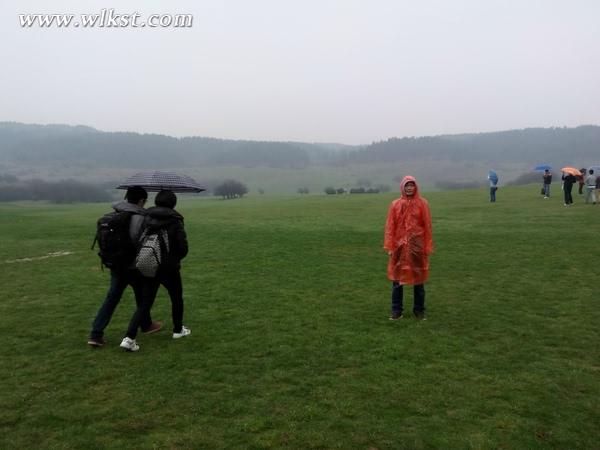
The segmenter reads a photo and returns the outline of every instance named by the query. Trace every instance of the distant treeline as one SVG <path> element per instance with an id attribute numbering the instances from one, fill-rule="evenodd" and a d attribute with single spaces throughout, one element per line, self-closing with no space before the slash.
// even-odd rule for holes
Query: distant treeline
<path id="1" fill-rule="evenodd" d="M 39 165 L 50 166 L 59 163 L 61 167 L 75 167 L 153 169 L 205 165 L 219 166 L 238 165 L 251 167 L 260 166 L 282 168 L 304 168 L 310 163 L 309 152 L 305 145 L 281 142 L 236 141 L 197 137 L 177 138 L 161 135 L 118 132 L 102 132 L 86 127 L 72 127 L 56 125 L 42 126 L 2 122 L 0 126 L 0 162 L 13 163 L 20 165 Z"/>
<path id="2" fill-rule="evenodd" d="M 111 200 L 111 196 L 104 190 L 96 186 L 72 180 L 65 180 L 54 182 L 49 182 L 41 180 L 21 180 L 11 175 L 0 175 L 0 201 L 44 200 L 56 203 L 91 202 L 103 202 Z"/>
<path id="3" fill-rule="evenodd" d="M 492 163 L 522 162 L 533 165 L 551 161 L 555 164 L 570 165 L 578 161 L 582 164 L 587 161 L 596 163 L 600 156 L 598 151 L 600 147 L 600 127 L 591 125 L 574 128 L 536 128 L 488 133 L 454 135 L 414 138 L 393 138 L 373 144 L 357 151 L 347 153 L 346 157 L 349 162 L 357 163 L 390 162 L 418 160 L 464 162 L 474 161 Z"/>
<path id="4" fill-rule="evenodd" d="M 176 138 L 162 135 L 119 132 L 102 132 L 89 127 L 53 125 L 30 125 L 0 121 L 0 163 L 9 167 L 24 166 L 111 168 L 153 169 L 201 166 L 230 166 L 302 169 L 312 164 L 346 165 L 353 164 L 392 163 L 418 160 L 435 162 L 522 163 L 530 165 L 550 162 L 554 165 L 591 163 L 600 164 L 600 127 L 591 125 L 574 128 L 534 128 L 490 133 L 394 138 L 364 146 L 345 146 L 337 144 L 318 144 L 287 142 L 268 142 L 220 139 L 201 137 Z"/>

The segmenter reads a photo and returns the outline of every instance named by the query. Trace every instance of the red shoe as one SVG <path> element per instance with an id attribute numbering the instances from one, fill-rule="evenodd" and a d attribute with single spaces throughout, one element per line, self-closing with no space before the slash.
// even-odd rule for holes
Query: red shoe
<path id="1" fill-rule="evenodd" d="M 98 338 L 90 338 L 87 343 L 89 345 L 93 347 L 101 347 L 105 345 L 106 344 L 106 340 L 102 337 Z"/>
<path id="2" fill-rule="evenodd" d="M 153 321 L 149 327 L 145 330 L 141 331 L 145 334 L 151 334 L 157 332 L 161 330 L 163 326 L 163 323 L 159 321 Z"/>

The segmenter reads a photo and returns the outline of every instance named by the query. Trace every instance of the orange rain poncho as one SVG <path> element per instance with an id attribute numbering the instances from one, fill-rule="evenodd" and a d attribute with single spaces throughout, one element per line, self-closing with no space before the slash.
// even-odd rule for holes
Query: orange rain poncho
<path id="1" fill-rule="evenodd" d="M 388 278 L 401 284 L 417 285 L 425 283 L 428 279 L 429 269 L 428 255 L 433 252 L 433 247 L 431 217 L 428 202 L 419 196 L 419 191 L 415 178 L 411 176 L 405 176 L 400 183 L 401 198 L 393 201 L 389 209 L 385 230 L 384 248 L 391 253 L 389 260 L 387 271 Z M 407 182 L 413 182 L 415 186 L 414 196 L 410 197 L 406 195 L 405 188 Z"/>

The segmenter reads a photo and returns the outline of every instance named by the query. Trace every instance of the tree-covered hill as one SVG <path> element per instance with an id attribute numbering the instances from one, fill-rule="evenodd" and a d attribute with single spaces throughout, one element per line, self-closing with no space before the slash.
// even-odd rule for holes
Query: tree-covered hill
<path id="1" fill-rule="evenodd" d="M 0 163 L 15 165 L 56 165 L 134 168 L 164 168 L 185 167 L 194 165 L 293 168 L 300 169 L 312 164 L 369 164 L 417 160 L 437 162 L 521 163 L 532 164 L 551 161 L 555 164 L 595 164 L 600 162 L 600 127 L 591 125 L 574 128 L 534 128 L 488 133 L 394 138 L 364 146 L 355 146 L 286 142 L 268 142 L 197 137 L 177 138 L 163 135 L 126 132 L 103 132 L 89 127 L 57 125 L 34 125 L 0 121 Z"/>

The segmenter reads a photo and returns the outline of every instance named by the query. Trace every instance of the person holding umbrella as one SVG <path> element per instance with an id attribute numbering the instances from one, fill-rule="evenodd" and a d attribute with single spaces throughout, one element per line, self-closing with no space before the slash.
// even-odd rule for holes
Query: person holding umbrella
<path id="1" fill-rule="evenodd" d="M 139 346 L 136 341 L 137 332 L 141 322 L 149 313 L 155 300 L 157 292 L 161 284 L 167 289 L 172 304 L 173 339 L 178 339 L 190 335 L 192 331 L 183 325 L 183 313 L 184 309 L 183 290 L 180 269 L 180 262 L 188 254 L 188 244 L 182 215 L 175 210 L 177 199 L 176 195 L 170 190 L 161 190 L 155 197 L 155 207 L 149 208 L 147 212 L 149 218 L 144 233 L 162 233 L 163 229 L 166 233 L 166 244 L 161 245 L 160 265 L 155 277 L 143 277 L 142 301 L 131 318 L 127 332 L 121 343 L 120 347 L 128 351 L 134 352 L 139 350 Z"/>
<path id="2" fill-rule="evenodd" d="M 425 294 L 424 283 L 428 280 L 429 268 L 429 256 L 433 250 L 432 230 L 431 217 L 428 202 L 419 195 L 418 188 L 415 178 L 411 176 L 405 176 L 400 183 L 401 198 L 393 201 L 389 208 L 384 235 L 384 249 L 388 251 L 389 258 L 387 273 L 388 277 L 392 282 L 391 313 L 390 320 L 397 320 L 403 318 L 403 284 L 413 285 L 414 295 L 413 313 L 418 320 L 425 320 Z"/>
<path id="3" fill-rule="evenodd" d="M 155 207 L 147 209 L 149 219 L 146 225 L 146 231 L 160 232 L 162 237 L 166 233 L 168 245 L 166 249 L 166 254 L 162 255 L 156 276 L 148 277 L 143 277 L 142 300 L 131 319 L 126 335 L 119 346 L 128 351 L 139 351 L 139 346 L 136 341 L 138 325 L 150 310 L 153 304 L 158 290 L 161 284 L 168 290 L 172 306 L 173 330 L 172 338 L 177 339 L 187 336 L 191 333 L 190 329 L 183 325 L 183 291 L 180 270 L 180 262 L 188 253 L 187 236 L 184 227 L 183 216 L 174 209 L 177 202 L 175 192 L 190 193 L 198 193 L 206 190 L 191 177 L 173 172 L 155 171 L 136 173 L 119 185 L 117 189 L 128 189 L 131 185 L 141 186 L 148 191 L 159 192 L 155 198 Z"/>
<path id="4" fill-rule="evenodd" d="M 563 186 L 564 196 L 564 205 L 568 206 L 573 203 L 572 192 L 573 185 L 577 182 L 576 176 L 580 176 L 581 172 L 578 170 L 571 167 L 565 167 L 561 169 L 562 173 Z"/>

